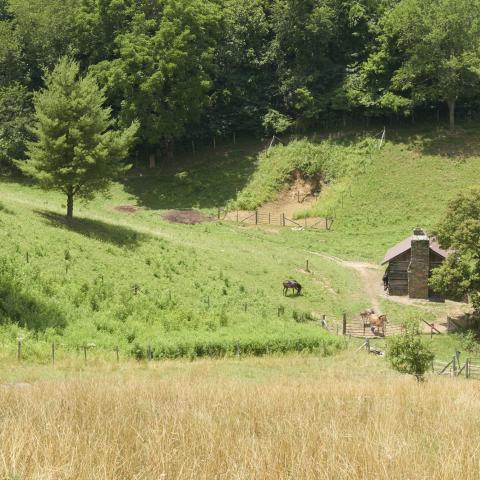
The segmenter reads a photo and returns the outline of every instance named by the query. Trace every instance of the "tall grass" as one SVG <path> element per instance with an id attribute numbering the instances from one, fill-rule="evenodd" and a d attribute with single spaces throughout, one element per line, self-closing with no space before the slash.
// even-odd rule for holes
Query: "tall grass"
<path id="1" fill-rule="evenodd" d="M 477 479 L 480 463 L 478 456 L 478 385 L 473 381 L 431 378 L 422 386 L 411 378 L 377 373 L 380 366 L 368 361 L 364 373 L 354 378 L 348 372 L 299 375 L 295 378 L 283 374 L 258 380 L 215 374 L 216 363 L 204 362 L 174 375 L 168 373 L 169 367 L 143 375 L 139 372 L 60 379 L 36 383 L 31 386 L 2 386 L 0 398 L 0 477 L 7 479 L 148 479 L 366 479 Z M 275 367 L 275 359 L 262 364 L 265 370 Z M 300 372 L 307 367 L 299 360 L 293 360 Z M 240 361 L 228 371 L 243 369 Z M 356 363 L 366 363 L 361 356 Z"/>

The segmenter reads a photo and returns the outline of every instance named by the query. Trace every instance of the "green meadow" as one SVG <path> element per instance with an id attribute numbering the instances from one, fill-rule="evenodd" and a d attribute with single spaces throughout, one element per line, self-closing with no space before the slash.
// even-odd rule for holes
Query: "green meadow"
<path id="1" fill-rule="evenodd" d="M 75 221 L 70 225 L 64 221 L 65 199 L 55 192 L 46 192 L 23 180 L 3 178 L 0 184 L 0 274 L 1 278 L 0 339 L 5 355 L 15 355 L 17 337 L 23 338 L 23 356 L 48 361 L 52 341 L 63 351 L 74 351 L 84 347 L 109 352 L 118 347 L 123 355 L 144 358 L 150 348 L 155 358 L 280 354 L 290 351 L 312 351 L 326 356 L 345 346 L 344 340 L 323 330 L 313 313 L 326 315 L 334 330 L 344 312 L 351 317 L 370 303 L 357 273 L 315 253 L 321 253 L 346 259 L 379 262 L 386 249 L 409 234 L 415 224 L 430 228 L 442 216 L 446 202 L 461 190 L 480 180 L 480 158 L 475 155 L 478 140 L 474 128 L 462 130 L 452 141 L 441 131 L 410 136 L 408 130 L 398 133 L 380 150 L 373 138 L 354 136 L 320 142 L 306 139 L 275 147 L 267 155 L 260 142 L 246 142 L 189 155 L 181 153 L 174 164 L 155 171 L 137 169 L 113 186 L 108 197 L 99 197 L 87 204 L 75 204 Z M 255 208 L 281 188 L 294 168 L 304 168 L 306 175 L 321 174 L 326 183 L 315 206 L 300 215 L 334 215 L 334 223 L 331 231 L 309 231 L 243 226 L 215 220 L 216 208 L 241 204 Z M 167 210 L 194 207 L 207 216 L 204 223 L 193 225 L 171 224 L 162 217 Z M 398 322 L 407 316 L 420 314 L 417 308 L 385 302 L 382 306 Z M 283 296 L 282 282 L 285 278 L 296 278 L 304 287 L 301 297 Z M 117 206 L 141 207 L 134 214 L 117 211 Z"/>

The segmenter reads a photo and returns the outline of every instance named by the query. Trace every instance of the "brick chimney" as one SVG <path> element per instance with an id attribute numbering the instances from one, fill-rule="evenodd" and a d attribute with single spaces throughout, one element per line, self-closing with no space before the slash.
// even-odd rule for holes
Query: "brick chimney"
<path id="1" fill-rule="evenodd" d="M 430 251 L 430 242 L 428 237 L 422 229 L 416 227 L 411 243 L 411 258 L 408 270 L 408 287 L 409 297 L 415 299 L 428 299 L 429 295 L 428 279 L 429 275 Z"/>

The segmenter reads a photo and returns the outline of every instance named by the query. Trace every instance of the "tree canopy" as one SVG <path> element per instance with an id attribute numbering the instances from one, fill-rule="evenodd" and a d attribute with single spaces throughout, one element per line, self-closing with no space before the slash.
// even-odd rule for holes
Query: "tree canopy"
<path id="1" fill-rule="evenodd" d="M 1 0 L 0 5 L 0 88 L 20 85 L 31 93 L 44 87 L 44 70 L 51 70 L 65 54 L 79 62 L 81 72 L 93 75 L 103 89 L 114 119 L 125 128 L 136 118 L 139 122 L 137 153 L 154 163 L 171 157 L 175 145 L 237 132 L 304 131 L 326 125 L 345 125 L 349 118 L 363 119 L 396 115 L 434 115 L 444 105 L 450 109 L 450 125 L 454 126 L 456 111 L 463 107 L 477 112 L 480 81 L 480 0 L 259 0 Z"/>

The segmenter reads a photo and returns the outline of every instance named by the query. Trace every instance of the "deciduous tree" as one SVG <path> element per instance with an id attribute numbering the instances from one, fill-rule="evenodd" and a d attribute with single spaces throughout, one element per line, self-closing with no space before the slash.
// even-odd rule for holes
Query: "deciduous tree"
<path id="1" fill-rule="evenodd" d="M 418 381 L 423 380 L 425 373 L 431 365 L 434 355 L 430 348 L 421 338 L 418 321 L 411 319 L 403 323 L 403 331 L 401 335 L 390 337 L 387 342 L 387 359 L 394 369 L 402 373 L 414 375 Z"/>
<path id="2" fill-rule="evenodd" d="M 378 106 L 395 111 L 411 109 L 415 105 L 431 102 L 445 101 L 449 109 L 449 119 L 451 130 L 455 125 L 455 107 L 458 98 L 465 99 L 475 95 L 480 85 L 480 25 L 478 21 L 480 14 L 480 0 L 401 0 L 394 8 L 387 12 L 383 20 L 378 47 L 363 66 L 363 73 L 370 84 L 371 97 Z"/>
<path id="3" fill-rule="evenodd" d="M 476 310 L 480 313 L 480 187 L 475 187 L 460 194 L 450 202 L 443 220 L 438 225 L 435 233 L 442 247 L 452 249 L 453 253 L 448 258 L 440 267 L 434 270 L 431 280 L 432 287 L 438 292 L 451 297 L 458 297 L 469 295 Z"/>

